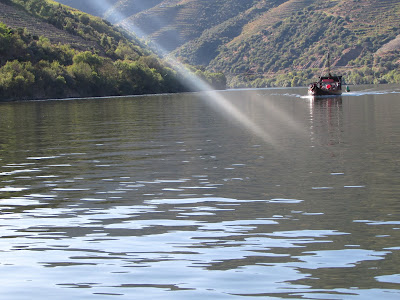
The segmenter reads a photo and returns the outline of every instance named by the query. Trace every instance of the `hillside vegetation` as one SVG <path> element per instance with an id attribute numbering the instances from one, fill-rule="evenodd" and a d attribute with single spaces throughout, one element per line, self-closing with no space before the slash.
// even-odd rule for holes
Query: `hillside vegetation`
<path id="1" fill-rule="evenodd" d="M 326 63 L 326 53 L 330 52 L 332 59 L 331 63 L 334 71 L 344 74 L 348 83 L 375 83 L 400 82 L 399 66 L 400 62 L 400 48 L 396 47 L 395 41 L 400 32 L 400 6 L 398 1 L 323 1 L 293 0 L 285 3 L 264 14 L 262 18 L 258 18 L 245 26 L 243 32 L 219 49 L 219 53 L 208 65 L 208 69 L 221 70 L 230 74 L 231 85 L 238 86 L 294 86 L 303 85 L 320 73 Z M 275 19 L 280 15 L 281 20 Z"/>
<path id="2" fill-rule="evenodd" d="M 53 1 L 39 0 L 0 0 L 0 100 L 27 99 L 116 95 L 175 92 L 186 91 L 186 87 L 182 84 L 185 79 L 149 50 L 142 47 L 135 37 L 115 27 L 99 18 L 66 7 Z M 225 78 L 219 74 L 197 71 L 199 75 L 220 88 L 224 86 Z"/>
<path id="3" fill-rule="evenodd" d="M 156 0 L 147 2 L 146 6 L 140 6 L 138 0 L 121 0 L 103 8 L 103 17 L 110 16 L 110 11 L 118 11 L 110 21 L 119 22 L 126 28 L 134 31 L 142 37 L 147 39 L 154 49 L 160 49 L 181 60 L 194 65 L 201 65 L 210 71 L 222 71 L 228 76 L 230 87 L 247 86 L 253 87 L 303 85 L 320 74 L 325 63 L 327 51 L 331 53 L 333 70 L 344 75 L 348 83 L 373 83 L 400 82 L 400 2 L 396 0 L 240 0 L 217 0 L 213 1 L 191 0 Z M 81 2 L 76 0 L 68 0 L 71 4 Z"/>

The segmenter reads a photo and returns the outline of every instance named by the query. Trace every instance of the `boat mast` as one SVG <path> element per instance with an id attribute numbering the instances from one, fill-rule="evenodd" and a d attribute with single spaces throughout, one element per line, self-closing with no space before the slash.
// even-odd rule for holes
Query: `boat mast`
<path id="1" fill-rule="evenodd" d="M 332 77 L 330 69 L 330 52 L 328 49 L 328 57 L 327 62 L 328 72 L 328 76 L 331 77 Z"/>
<path id="2" fill-rule="evenodd" d="M 332 77 L 330 69 L 330 52 L 328 48 L 327 61 L 324 69 L 321 70 L 321 76 L 320 76 L 321 78 L 324 74 L 323 73 L 325 70 L 326 67 L 328 70 L 328 76 L 331 77 Z"/>

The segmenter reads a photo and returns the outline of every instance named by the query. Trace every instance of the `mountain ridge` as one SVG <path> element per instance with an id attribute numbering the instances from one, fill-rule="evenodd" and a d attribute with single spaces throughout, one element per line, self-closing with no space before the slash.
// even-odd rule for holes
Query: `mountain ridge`
<path id="1" fill-rule="evenodd" d="M 220 71 L 228 75 L 230 87 L 250 86 L 255 87 L 282 85 L 306 84 L 324 63 L 326 54 L 330 50 L 332 58 L 332 66 L 345 75 L 350 83 L 373 83 L 400 82 L 400 74 L 397 70 L 400 63 L 400 45 L 398 41 L 400 33 L 400 3 L 396 0 L 253 0 L 246 1 L 230 0 L 203 1 L 199 0 L 156 0 L 145 6 L 138 6 L 139 0 L 101 1 L 104 5 L 101 17 L 108 18 L 111 12 L 119 12 L 109 20 L 135 32 L 144 39 L 155 51 L 159 50 L 160 55 L 168 55 L 193 65 L 201 65 L 210 71 Z M 77 0 L 61 0 L 57 2 L 68 2 L 72 5 L 81 3 Z"/>

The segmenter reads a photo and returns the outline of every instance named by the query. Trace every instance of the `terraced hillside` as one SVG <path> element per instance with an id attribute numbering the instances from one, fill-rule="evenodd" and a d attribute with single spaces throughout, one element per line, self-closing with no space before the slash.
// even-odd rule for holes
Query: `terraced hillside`
<path id="1" fill-rule="evenodd" d="M 154 41 L 160 45 L 163 50 L 171 50 L 175 48 L 179 45 L 183 44 L 180 33 L 176 30 L 176 26 L 171 25 L 177 18 L 179 10 L 175 5 L 172 6 L 165 7 L 158 6 L 137 15 L 133 18 L 129 18 L 123 21 L 121 25 L 128 30 L 136 32 L 141 38 L 148 38 Z"/>
<path id="2" fill-rule="evenodd" d="M 214 27 L 234 17 L 252 7 L 256 3 L 260 0 L 251 0 L 247 1 L 237 0 L 215 0 L 211 2 L 207 1 L 189 0 L 169 0 L 163 1 L 158 5 L 124 20 L 121 25 L 129 30 L 133 30 L 140 36 L 145 37 L 167 51 L 171 51 L 184 44 L 200 36 L 204 31 Z"/>
<path id="3" fill-rule="evenodd" d="M 328 1 L 314 0 L 251 0 L 247 1 L 221 0 L 211 1 L 191 0 L 86 0 L 58 0 L 57 2 L 63 3 L 90 13 L 100 15 L 114 23 L 118 22 L 142 36 L 154 41 L 170 51 L 186 42 L 191 42 L 205 33 L 223 31 L 221 27 L 226 22 L 238 22 L 241 30 L 236 30 L 236 35 L 222 36 L 224 45 L 232 46 L 248 39 L 266 29 L 307 8 L 310 12 L 314 10 L 324 14 L 350 18 L 352 22 L 348 24 L 347 28 L 354 31 L 358 35 L 375 35 L 389 27 L 396 27 L 400 22 L 400 2 L 396 0 L 332 0 Z"/>
<path id="4" fill-rule="evenodd" d="M 342 16 L 347 16 L 354 21 L 350 27 L 351 29 L 360 31 L 358 32 L 373 35 L 387 27 L 396 26 L 400 25 L 400 2 L 397 0 L 379 0 L 359 1 L 352 0 L 348 1 L 340 1 L 333 11 L 334 14 Z"/>
<path id="5" fill-rule="evenodd" d="M 258 33 L 268 27 L 273 25 L 278 22 L 288 17 L 292 14 L 315 2 L 314 0 L 290 0 L 288 1 L 274 1 L 276 5 L 264 13 L 260 15 L 252 22 L 250 22 L 244 26 L 241 34 L 230 42 L 230 44 L 234 44 L 244 40 Z"/>
<path id="6" fill-rule="evenodd" d="M 355 82 L 360 82 L 364 79 L 369 82 L 393 82 L 400 60 L 400 2 L 396 0 L 231 0 L 206 1 L 202 0 L 150 0 L 146 2 L 155 1 L 145 7 L 138 5 L 140 0 L 119 0 L 113 7 L 123 7 L 126 14 L 135 13 L 122 21 L 123 26 L 146 38 L 150 45 L 155 45 L 181 60 L 195 65 L 200 64 L 210 70 L 221 71 L 228 75 L 231 86 L 304 84 L 315 71 L 311 69 L 323 67 L 327 50 L 331 51 L 332 65 L 342 68 L 338 70 L 345 74 Z M 271 83 L 270 77 L 285 77 L 292 76 L 294 81 L 281 80 Z M 383 77 L 392 72 L 389 79 Z M 59 0 L 64 1 L 78 2 L 78 0 Z M 107 0 L 99 0 L 104 4 Z"/>
<path id="7" fill-rule="evenodd" d="M 113 23 L 119 23 L 133 15 L 137 14 L 141 12 L 156 6 L 160 4 L 164 0 L 145 0 L 147 1 L 139 0 L 120 0 L 111 6 L 107 7 L 105 11 L 102 16 L 106 19 Z"/>
<path id="8" fill-rule="evenodd" d="M 218 46 L 217 50 L 208 53 L 215 55 L 213 59 L 204 60 L 204 46 L 210 37 L 205 35 L 182 46 L 172 54 L 176 56 L 187 58 L 189 63 L 206 63 L 208 69 L 222 71 L 229 77 L 231 86 L 299 85 L 307 83 L 315 72 L 320 72 L 326 62 L 326 54 L 329 48 L 331 53 L 332 65 L 337 67 L 337 71 L 348 75 L 349 81 L 353 83 L 392 82 L 400 79 L 397 74 L 400 69 L 400 46 L 399 42 L 400 26 L 400 2 L 395 0 L 334 0 L 330 1 L 308 0 L 290 0 L 284 1 L 255 17 L 243 26 L 241 32 Z"/>
<path id="9" fill-rule="evenodd" d="M 156 6 L 164 1 L 162 0 L 95 0 L 58 0 L 57 2 L 80 10 L 93 15 L 101 17 L 115 24 L 120 22 L 127 18 L 146 10 Z"/>
<path id="10" fill-rule="evenodd" d="M 88 41 L 78 36 L 71 34 L 66 31 L 57 28 L 53 25 L 41 20 L 14 6 L 0 1 L 0 21 L 13 28 L 29 28 L 29 32 L 33 35 L 39 36 L 43 36 L 49 39 L 52 43 L 56 44 L 60 43 L 70 45 L 74 48 L 83 50 L 86 49 L 98 48 L 97 44 L 91 41 Z"/>
<path id="11" fill-rule="evenodd" d="M 172 55 L 184 58 L 191 63 L 197 65 L 208 65 L 213 58 L 218 54 L 219 48 L 233 40 L 240 35 L 245 32 L 244 27 L 249 26 L 250 22 L 262 14 L 266 13 L 274 9 L 274 7 L 278 6 L 286 0 L 282 0 L 280 1 L 262 1 L 248 9 L 212 28 L 204 31 L 200 37 L 192 40 L 172 52 Z"/>

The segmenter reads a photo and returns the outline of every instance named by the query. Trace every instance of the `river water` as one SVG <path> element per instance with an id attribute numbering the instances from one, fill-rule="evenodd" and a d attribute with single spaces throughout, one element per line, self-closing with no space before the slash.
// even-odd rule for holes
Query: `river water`
<path id="1" fill-rule="evenodd" d="M 306 89 L 266 89 L 136 97 L 7 103 L 0 104 L 0 293 L 2 299 L 247 299 L 400 299 L 400 88 L 391 86 L 362 86 L 341 97 L 312 100 L 304 96 Z"/>

